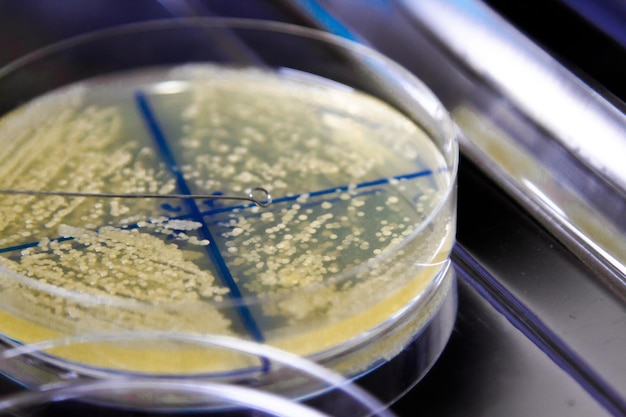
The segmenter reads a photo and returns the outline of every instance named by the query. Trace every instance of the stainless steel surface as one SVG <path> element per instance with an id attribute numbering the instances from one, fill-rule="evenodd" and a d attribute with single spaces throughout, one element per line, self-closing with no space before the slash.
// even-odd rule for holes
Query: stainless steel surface
<path id="1" fill-rule="evenodd" d="M 559 242 L 532 219 L 523 215 L 513 201 L 504 196 L 487 180 L 479 177 L 472 186 L 461 188 L 460 205 L 464 210 L 459 212 L 459 242 L 466 250 L 457 252 L 462 256 L 465 251 L 475 264 L 463 263 L 481 279 L 481 286 L 495 298 L 494 304 L 503 306 L 504 312 L 541 349 L 583 386 L 592 395 L 608 405 L 613 412 L 624 413 L 624 370 L 623 366 L 626 318 L 623 302 L 615 298 L 598 283 L 594 274 L 578 260 Z"/>
<path id="2" fill-rule="evenodd" d="M 427 415 L 432 416 L 479 416 L 484 417 L 495 416 L 553 416 L 609 416 L 609 412 L 529 339 L 521 332 L 514 328 L 505 316 L 498 314 L 464 275 L 460 281 L 460 313 L 457 319 L 457 327 L 447 349 L 429 374 L 415 389 L 394 405 L 393 409 L 401 416 Z"/>

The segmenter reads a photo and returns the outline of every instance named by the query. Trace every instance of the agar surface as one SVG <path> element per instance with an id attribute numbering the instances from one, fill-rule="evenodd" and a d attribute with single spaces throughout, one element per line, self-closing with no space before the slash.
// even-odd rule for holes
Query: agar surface
<path id="1" fill-rule="evenodd" d="M 112 87 L 95 81 L 47 96 L 0 120 L 0 187 L 5 189 L 74 190 L 97 193 L 245 192 L 252 183 L 272 191 L 272 205 L 266 208 L 211 200 L 189 203 L 136 199 L 17 195 L 4 196 L 0 202 L 0 285 L 4 290 L 0 301 L 7 312 L 40 324 L 48 322 L 42 311 L 53 315 L 50 326 L 67 333 L 116 328 L 251 335 L 269 342 L 331 327 L 411 288 L 411 301 L 438 271 L 435 266 L 447 257 L 453 233 L 451 203 L 440 206 L 451 181 L 441 154 L 418 126 L 403 115 L 371 96 L 259 71 L 196 65 L 144 73 L 143 77 L 120 78 Z M 310 353 L 326 347 L 330 339 L 337 345 L 390 318 L 402 305 L 389 304 L 391 309 L 317 345 L 307 347 Z M 180 81 L 187 87 L 176 94 L 158 94 L 157 84 L 170 80 Z M 24 311 L 19 302 L 37 303 L 35 312 Z M 432 217 L 432 210 L 443 207 L 439 215 Z M 211 320 L 197 320 L 199 312 Z"/>

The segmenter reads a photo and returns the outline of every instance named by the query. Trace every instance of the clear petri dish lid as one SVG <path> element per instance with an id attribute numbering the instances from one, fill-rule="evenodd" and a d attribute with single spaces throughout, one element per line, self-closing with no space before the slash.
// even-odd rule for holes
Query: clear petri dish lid
<path id="1" fill-rule="evenodd" d="M 139 412 L 157 411 L 162 414 L 208 411 L 211 415 L 300 416 L 394 416 L 381 402 L 348 379 L 313 362 L 284 351 L 260 344 L 231 337 L 151 333 L 138 334 L 120 333 L 73 337 L 17 347 L 4 351 L 0 357 L 0 368 L 4 370 L 11 368 L 11 362 L 27 357 L 43 357 L 52 349 L 68 345 L 93 343 L 128 344 L 138 341 L 156 343 L 184 343 L 197 345 L 206 350 L 244 356 L 259 363 L 256 375 L 248 375 L 240 380 L 212 378 L 142 377 L 129 378 L 121 374 L 115 375 L 107 374 L 102 378 L 87 378 L 69 373 L 60 380 L 39 386 L 36 390 L 14 393 L 0 398 L 0 415 L 22 415 L 27 411 L 33 415 L 52 415 L 63 410 L 117 410 L 121 412 Z M 284 384 L 291 385 L 286 390 Z"/>

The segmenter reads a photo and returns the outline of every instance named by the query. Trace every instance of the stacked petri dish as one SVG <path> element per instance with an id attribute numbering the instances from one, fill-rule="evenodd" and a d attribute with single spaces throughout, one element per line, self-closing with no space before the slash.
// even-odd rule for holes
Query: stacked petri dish
<path id="1" fill-rule="evenodd" d="M 275 22 L 209 18 L 131 24 L 85 35 L 46 48 L 0 69 L 0 167 L 0 339 L 3 350 L 0 371 L 30 389 L 76 383 L 85 387 L 77 397 L 112 406 L 145 409 L 223 409 L 222 401 L 197 401 L 214 383 L 240 389 L 254 389 L 296 401 L 315 401 L 334 390 L 328 384 L 284 373 L 265 349 L 282 351 L 364 385 L 385 404 L 415 384 L 432 365 L 447 342 L 456 314 L 455 281 L 449 258 L 455 232 L 457 148 L 456 132 L 444 108 L 425 86 L 407 72 L 367 47 L 314 30 Z M 99 389 L 120 378 L 141 395 L 104 395 Z M 159 395 L 172 379 L 179 382 L 170 395 Z M 193 385 L 190 396 L 178 395 L 186 383 Z"/>

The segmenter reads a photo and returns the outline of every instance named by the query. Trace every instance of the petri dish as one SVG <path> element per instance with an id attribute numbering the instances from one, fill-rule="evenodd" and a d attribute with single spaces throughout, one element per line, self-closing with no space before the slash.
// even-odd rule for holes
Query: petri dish
<path id="1" fill-rule="evenodd" d="M 152 415 L 156 407 L 159 415 L 189 415 L 190 411 L 233 417 L 254 416 L 294 416 L 325 417 L 350 415 L 380 417 L 393 417 L 393 413 L 369 393 L 342 376 L 299 356 L 263 344 L 225 336 L 196 336 L 178 336 L 178 340 L 206 348 L 226 351 L 234 355 L 248 355 L 258 358 L 262 357 L 273 373 L 286 380 L 306 381 L 319 387 L 332 390 L 333 396 L 314 403 L 298 402 L 287 396 L 268 390 L 266 386 L 247 386 L 222 379 L 163 377 L 128 378 L 122 375 L 101 379 L 87 380 L 65 376 L 63 380 L 43 386 L 36 390 L 16 392 L 0 398 L 0 416 L 28 415 L 37 416 L 90 414 L 105 415 Z M 9 361 L 16 360 L 34 350 L 34 346 L 20 346 L 5 351 L 4 360 Z M 100 341 L 111 340 L 111 334 L 104 339 L 101 334 Z M 153 333 L 152 337 L 170 336 Z M 75 338 L 74 343 L 80 343 L 80 338 Z M 144 333 L 141 337 L 150 337 Z"/>
<path id="2" fill-rule="evenodd" d="M 390 363 L 413 342 L 422 347 L 424 360 L 410 372 L 411 377 L 386 397 L 392 398 L 415 383 L 437 358 L 452 328 L 456 306 L 455 282 L 449 259 L 455 233 L 457 148 L 456 131 L 442 105 L 418 79 L 367 47 L 314 30 L 274 22 L 208 18 L 134 24 L 91 33 L 46 48 L 0 69 L 0 113 L 0 300 L 0 337 L 5 347 L 33 346 L 28 355 L 38 361 L 37 371 L 2 370 L 6 375 L 30 387 L 44 384 L 40 369 L 53 376 L 67 371 L 88 377 L 181 377 L 243 381 L 267 385 L 294 398 L 307 398 L 320 390 L 310 384 L 279 381 L 262 357 L 250 357 L 193 343 L 195 337 L 220 335 L 264 344 L 311 359 L 350 378 L 359 378 Z M 234 199 L 253 195 L 262 204 Z M 205 196 L 192 199 L 178 198 L 172 194 Z"/>

